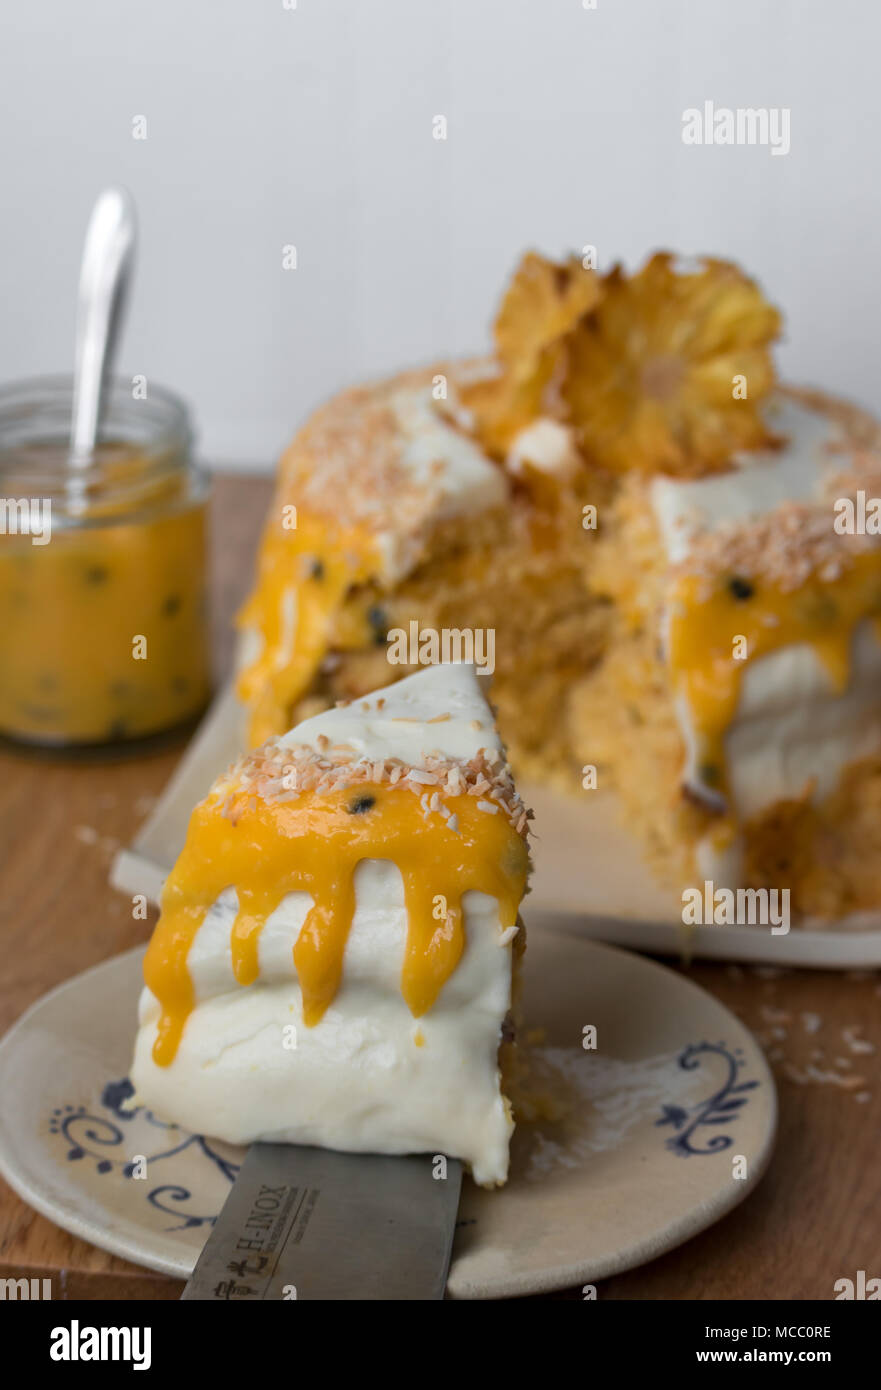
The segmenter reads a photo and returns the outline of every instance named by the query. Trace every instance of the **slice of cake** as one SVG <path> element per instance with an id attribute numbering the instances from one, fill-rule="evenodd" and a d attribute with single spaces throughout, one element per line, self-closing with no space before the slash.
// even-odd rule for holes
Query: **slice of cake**
<path id="1" fill-rule="evenodd" d="M 513 1120 L 504 1085 L 513 1057 L 518 964 L 525 945 L 518 912 L 528 876 L 527 813 L 516 792 L 491 713 L 473 666 L 444 665 L 425 669 L 389 689 L 321 714 L 245 756 L 220 778 L 192 815 L 186 844 L 163 890 L 161 915 L 148 949 L 132 1077 L 139 1102 L 188 1129 L 237 1143 L 267 1140 L 377 1153 L 431 1152 L 462 1158 L 481 1185 L 505 1182 Z"/>

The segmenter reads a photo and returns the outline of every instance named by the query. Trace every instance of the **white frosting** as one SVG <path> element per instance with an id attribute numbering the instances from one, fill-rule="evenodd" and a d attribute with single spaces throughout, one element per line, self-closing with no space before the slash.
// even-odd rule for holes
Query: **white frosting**
<path id="1" fill-rule="evenodd" d="M 307 893 L 290 893 L 266 922 L 259 944 L 259 980 L 244 989 L 234 982 L 228 936 L 238 906 L 234 884 L 219 897 L 197 933 L 188 958 L 197 999 L 172 1065 L 160 1068 L 151 1060 L 160 1006 L 149 990 L 143 990 L 132 1078 L 140 1102 L 186 1128 L 238 1143 L 266 1140 L 311 1144 L 351 1151 L 444 1153 L 466 1159 L 480 1184 L 505 1181 L 512 1123 L 501 1093 L 496 1053 L 511 994 L 511 937 L 502 935 L 497 900 L 471 890 L 462 899 L 467 948 L 429 1014 L 414 1020 L 401 994 L 401 972 L 407 929 L 401 874 L 389 860 L 362 861 L 355 874 L 356 908 L 344 958 L 341 988 L 321 1021 L 310 1029 L 303 1025 L 300 989 L 293 964 L 293 948 L 312 901 Z M 320 733 L 353 746 L 353 756 L 398 756 L 415 764 L 433 750 L 463 758 L 499 742 L 473 666 L 427 668 L 387 690 L 306 721 L 284 741 L 315 746 Z M 284 1028 L 295 1026 L 296 1048 L 284 1048 Z M 426 720 L 448 711 L 452 719 L 431 725 Z M 402 714 L 419 722 L 394 722 Z"/>
<path id="2" fill-rule="evenodd" d="M 650 496 L 668 558 L 674 564 L 685 558 L 695 537 L 731 523 L 749 520 L 769 513 L 786 501 L 821 502 L 822 479 L 842 468 L 842 455 L 831 451 L 830 446 L 843 442 L 842 428 L 825 415 L 788 398 L 780 398 L 766 416 L 770 428 L 788 440 L 781 449 L 735 454 L 733 470 L 696 479 L 677 479 L 659 474 L 651 483 Z"/>
<path id="3" fill-rule="evenodd" d="M 738 835 L 725 847 L 719 847 L 713 843 L 712 836 L 708 835 L 699 841 L 695 849 L 695 865 L 698 879 L 708 880 L 718 887 L 736 888 L 743 882 L 744 870 L 743 837 Z"/>
<path id="4" fill-rule="evenodd" d="M 349 744 L 357 755 L 377 759 L 395 756 L 420 767 L 426 754 L 437 752 L 446 757 L 470 759 L 479 749 L 502 748 L 491 710 L 485 700 L 473 664 L 436 664 L 339 708 L 330 709 L 304 721 L 280 740 L 285 745 L 304 744 L 317 749 L 319 736 L 331 738 L 331 742 Z M 451 717 L 430 722 L 445 714 Z"/>
<path id="5" fill-rule="evenodd" d="M 542 472 L 559 477 L 569 477 L 580 467 L 580 460 L 569 427 L 549 418 L 540 418 L 519 432 L 514 439 L 506 463 L 513 473 L 520 473 L 527 463 Z"/>
<path id="6" fill-rule="evenodd" d="M 462 516 L 466 517 L 507 504 L 507 485 L 502 470 L 493 463 L 476 443 L 442 417 L 434 405 L 431 388 L 400 389 L 391 396 L 389 404 L 400 431 L 400 461 L 418 486 L 432 489 L 431 517 L 438 522 Z M 414 552 L 410 536 L 390 527 L 378 537 L 385 579 L 396 583 L 413 567 Z"/>
<path id="7" fill-rule="evenodd" d="M 822 798 L 834 790 L 846 765 L 881 749 L 881 722 L 878 693 L 881 676 L 881 649 L 872 623 L 861 623 L 854 634 L 849 688 L 837 694 L 828 670 L 811 645 L 788 645 L 747 664 L 743 673 L 736 717 L 726 735 L 725 750 L 733 808 L 740 819 L 747 819 L 780 800 L 801 795 L 812 782 L 815 797 Z M 733 471 L 696 480 L 654 479 L 650 496 L 670 563 L 686 558 L 694 538 L 724 525 L 759 518 L 789 500 L 828 506 L 831 528 L 833 511 L 824 496 L 824 482 L 843 467 L 844 456 L 833 447 L 844 443 L 843 429 L 826 415 L 785 398 L 775 403 L 768 424 L 788 440 L 781 450 L 739 455 Z M 707 839 L 697 849 L 698 871 L 722 886 L 738 886 L 741 846 L 736 842 L 721 852 Z M 677 715 L 686 748 L 685 778 L 700 787 L 695 726 L 687 700 L 680 692 L 676 700 Z"/>
<path id="8" fill-rule="evenodd" d="M 737 719 L 727 734 L 726 747 L 734 804 L 745 819 L 781 799 L 800 796 L 811 781 L 818 800 L 834 791 L 844 766 L 881 749 L 881 651 L 871 619 L 864 621 L 855 630 L 851 652 L 851 678 L 845 691 L 837 695 L 828 670 L 812 647 L 804 643 L 785 647 L 748 666 L 744 673 Z"/>

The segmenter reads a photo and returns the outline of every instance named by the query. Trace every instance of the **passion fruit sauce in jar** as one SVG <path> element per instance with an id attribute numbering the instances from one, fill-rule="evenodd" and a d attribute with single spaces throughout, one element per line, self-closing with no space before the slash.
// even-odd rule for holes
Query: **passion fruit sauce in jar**
<path id="1" fill-rule="evenodd" d="M 110 391 L 103 438 L 87 468 L 71 470 L 66 432 L 69 419 L 70 384 L 61 380 L 41 380 L 0 390 L 0 733 L 17 740 L 57 746 L 99 744 L 139 738 L 188 722 L 205 707 L 212 687 L 206 585 L 206 479 L 190 459 L 191 434 L 186 408 L 171 394 L 151 389 L 148 400 L 135 400 L 121 384 Z"/>

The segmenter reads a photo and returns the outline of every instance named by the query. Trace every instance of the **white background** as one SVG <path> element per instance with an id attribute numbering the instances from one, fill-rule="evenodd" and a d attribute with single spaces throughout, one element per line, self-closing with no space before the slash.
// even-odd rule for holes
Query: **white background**
<path id="1" fill-rule="evenodd" d="M 600 0 L 592 12 L 579 0 L 299 0 L 291 11 L 279 0 L 0 0 L 0 380 L 70 367 L 77 266 L 90 205 L 102 185 L 123 181 L 137 197 L 143 238 L 121 366 L 182 391 L 197 414 L 203 455 L 216 463 L 267 467 L 308 410 L 342 384 L 438 356 L 483 348 L 500 287 L 523 249 L 532 245 L 552 254 L 595 243 L 603 269 L 618 257 L 633 267 L 655 246 L 731 255 L 756 274 L 786 315 L 783 372 L 881 407 L 877 368 L 881 335 L 878 148 L 881 6 L 856 0 Z M 682 111 L 709 100 L 722 107 L 791 107 L 791 153 L 774 158 L 768 148 L 693 148 L 681 143 Z M 297 245 L 298 270 L 282 270 L 282 246 Z M 432 118 L 447 116 L 448 140 L 432 139 Z M 147 140 L 132 139 L 133 117 L 146 116 Z"/>

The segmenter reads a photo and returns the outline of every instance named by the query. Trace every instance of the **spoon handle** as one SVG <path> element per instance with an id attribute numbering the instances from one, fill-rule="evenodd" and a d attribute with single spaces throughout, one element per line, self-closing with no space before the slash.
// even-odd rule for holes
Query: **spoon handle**
<path id="1" fill-rule="evenodd" d="M 132 269 L 136 239 L 136 213 L 132 196 L 124 188 L 110 188 L 100 195 L 93 209 L 86 235 L 80 274 L 76 330 L 76 344 L 71 433 L 71 465 L 80 468 L 88 466 L 94 451 L 101 414 L 103 387 L 108 378 L 124 304 L 126 286 Z"/>

